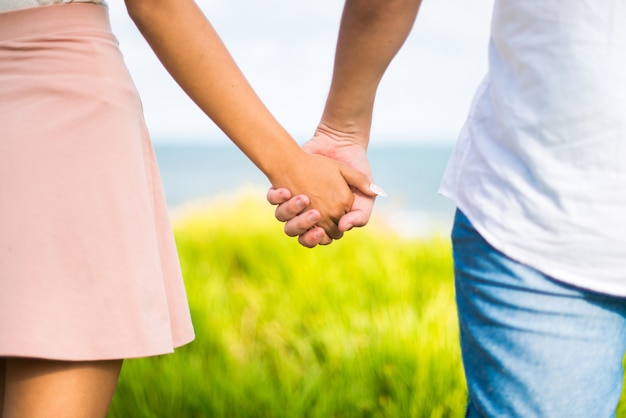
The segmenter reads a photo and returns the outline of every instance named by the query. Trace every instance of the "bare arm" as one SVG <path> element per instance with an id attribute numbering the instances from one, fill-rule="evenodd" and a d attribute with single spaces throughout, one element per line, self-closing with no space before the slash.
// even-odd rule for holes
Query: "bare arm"
<path id="1" fill-rule="evenodd" d="M 309 152 L 334 158 L 371 175 L 366 153 L 369 140 L 375 97 L 378 86 L 388 66 L 409 35 L 422 0 L 346 0 L 342 17 L 336 51 L 332 82 L 321 121 L 312 140 L 305 144 L 305 149 Z M 281 204 L 276 211 L 277 219 L 288 220 L 284 231 L 289 235 L 299 235 L 299 242 L 309 248 L 321 243 L 329 243 L 330 239 L 307 219 L 315 219 L 307 212 L 297 216 L 294 204 Z M 339 224 L 340 230 L 345 231 L 353 227 L 365 225 L 369 219 L 374 201 L 373 197 L 357 192 L 351 211 L 342 217 Z M 285 202 L 285 191 L 270 191 L 267 196 L 270 203 L 277 204 Z"/>
<path id="2" fill-rule="evenodd" d="M 330 127 L 333 131 L 342 132 L 366 148 L 368 143 L 376 90 L 388 66 L 409 35 L 422 0 L 346 0 L 344 8 L 336 50 L 332 82 L 321 121 L 321 125 Z"/>
<path id="3" fill-rule="evenodd" d="M 332 225 L 351 205 L 353 197 L 346 180 L 359 188 L 368 188 L 368 179 L 348 167 L 342 167 L 329 160 L 306 154 L 274 118 L 260 100 L 246 80 L 212 26 L 193 0 L 125 0 L 129 14 L 167 70 L 187 94 L 266 175 L 275 187 L 284 187 L 299 193 L 306 192 L 326 219 L 322 219 L 324 228 L 336 235 L 341 236 Z"/>

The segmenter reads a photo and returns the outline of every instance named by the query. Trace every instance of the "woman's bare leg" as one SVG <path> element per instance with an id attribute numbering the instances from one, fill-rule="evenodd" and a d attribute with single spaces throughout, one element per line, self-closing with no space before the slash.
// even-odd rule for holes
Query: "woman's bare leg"
<path id="1" fill-rule="evenodd" d="M 4 391 L 5 383 L 5 379 L 6 361 L 4 358 L 0 358 L 0 417 L 4 416 L 2 412 L 3 410 L 4 397 L 5 389 Z"/>
<path id="2" fill-rule="evenodd" d="M 90 418 L 105 417 L 115 389 L 123 360 L 74 362 L 18 358 L 6 358 L 5 363 L 5 374 L 4 401 L 2 418 L 38 418 L 49 417 Z"/>

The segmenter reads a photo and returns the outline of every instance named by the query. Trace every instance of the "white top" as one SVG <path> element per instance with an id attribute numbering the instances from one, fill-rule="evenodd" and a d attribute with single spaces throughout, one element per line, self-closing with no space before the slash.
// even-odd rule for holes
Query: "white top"
<path id="1" fill-rule="evenodd" d="M 63 3 L 81 2 L 82 3 L 92 3 L 101 4 L 106 2 L 103 0 L 0 0 L 0 12 L 27 8 L 45 5 L 49 5 Z"/>
<path id="2" fill-rule="evenodd" d="M 471 110 L 443 179 L 440 192 L 452 198 L 486 240 L 505 254 L 561 281 L 604 293 L 626 296 L 626 23 L 626 2 L 619 0 L 495 0 L 489 54 L 489 72 L 476 94 Z"/>

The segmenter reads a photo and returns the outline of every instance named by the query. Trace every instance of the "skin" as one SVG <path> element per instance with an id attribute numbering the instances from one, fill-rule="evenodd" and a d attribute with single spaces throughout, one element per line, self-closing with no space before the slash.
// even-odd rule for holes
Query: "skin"
<path id="1" fill-rule="evenodd" d="M 386 69 L 409 35 L 421 4 L 421 0 L 347 0 L 344 8 L 336 51 L 332 82 L 321 120 L 312 139 L 303 146 L 304 150 L 310 153 L 327 156 L 364 172 L 371 180 L 371 172 L 366 154 L 370 133 L 376 91 Z M 313 221 L 318 214 L 314 208 L 299 211 L 296 202 L 307 198 L 292 190 L 274 189 L 269 190 L 267 197 L 269 202 L 278 206 L 275 213 L 277 219 L 285 222 L 285 233 L 290 236 L 298 236 L 299 243 L 307 247 L 329 244 L 334 236 L 327 234 Z M 366 225 L 370 217 L 375 198 L 356 189 L 351 210 L 339 220 L 338 227 L 342 233 L 352 228 Z"/>
<path id="2" fill-rule="evenodd" d="M 5 358 L 0 361 L 0 400 L 0 410 L 2 418 L 42 418 L 53 417 L 76 418 L 92 418 L 105 417 L 115 389 L 122 364 L 122 360 L 74 362 L 21 358 Z"/>
<path id="3" fill-rule="evenodd" d="M 356 169 L 331 158 L 326 158 L 313 147 L 309 153 L 303 150 L 272 116 L 248 83 L 210 23 L 192 0 L 125 0 L 128 13 L 169 73 L 192 99 L 260 169 L 275 187 L 306 195 L 306 206 L 315 211 L 315 223 L 322 236 L 317 242 L 340 238 L 344 232 L 337 226 L 341 217 L 350 210 L 355 199 L 353 190 L 358 190 L 362 196 L 375 196 L 369 189 L 370 178 Z M 119 376 L 122 360 L 76 362 L 0 357 L 0 414 L 2 418 L 27 417 L 31 418 L 48 417 L 82 418 L 105 417 Z"/>
<path id="4" fill-rule="evenodd" d="M 0 362 L 0 417 L 3 417 L 5 387 L 6 373 L 6 359 L 1 357 Z"/>

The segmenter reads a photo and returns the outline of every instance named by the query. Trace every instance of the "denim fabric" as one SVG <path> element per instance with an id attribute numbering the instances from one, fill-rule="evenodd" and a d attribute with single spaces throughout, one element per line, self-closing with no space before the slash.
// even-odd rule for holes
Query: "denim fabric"
<path id="1" fill-rule="evenodd" d="M 623 378 L 622 362 L 626 348 L 626 299 L 591 292 L 561 283 L 528 266 L 516 262 L 491 246 L 478 234 L 464 215 L 457 210 L 452 236 L 454 255 L 456 295 L 459 315 L 462 354 L 469 395 L 468 417 L 489 417 L 594 418 L 613 417 L 621 393 Z"/>

